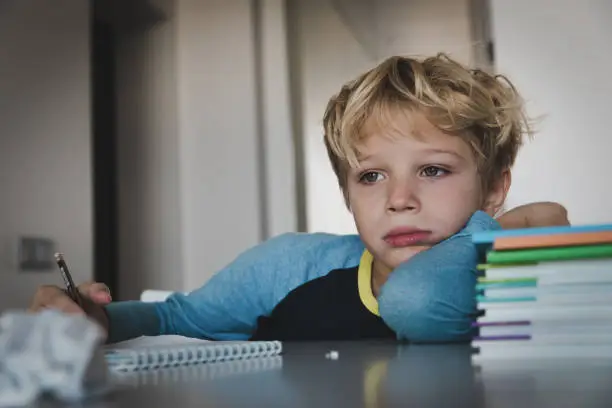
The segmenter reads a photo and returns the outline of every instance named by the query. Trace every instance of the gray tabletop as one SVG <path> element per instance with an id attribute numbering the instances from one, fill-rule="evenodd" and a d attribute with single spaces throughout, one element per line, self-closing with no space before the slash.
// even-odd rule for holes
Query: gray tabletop
<path id="1" fill-rule="evenodd" d="M 524 361 L 488 362 L 476 367 L 472 362 L 470 347 L 465 345 L 453 346 L 430 346 L 400 345 L 390 342 L 341 342 L 337 343 L 285 343 L 283 357 L 161 370 L 118 378 L 118 390 L 102 397 L 83 402 L 82 406 L 106 408 L 133 407 L 139 406 L 184 408 L 193 407 L 357 407 L 556 407 L 612 407 L 612 363 L 607 360 L 589 361 L 571 358 L 546 361 Z M 338 352 L 338 360 L 325 358 L 332 349 Z M 59 405 L 51 402 L 40 402 L 37 407 L 54 407 Z"/>

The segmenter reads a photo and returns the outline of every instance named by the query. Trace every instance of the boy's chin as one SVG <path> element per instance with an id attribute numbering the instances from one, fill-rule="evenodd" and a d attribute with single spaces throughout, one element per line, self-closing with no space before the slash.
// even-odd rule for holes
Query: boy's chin
<path id="1" fill-rule="evenodd" d="M 407 261 L 417 254 L 432 247 L 428 245 L 419 245 L 417 246 L 410 246 L 398 248 L 389 248 L 387 251 L 388 265 L 393 269 L 397 268 L 398 266 Z"/>

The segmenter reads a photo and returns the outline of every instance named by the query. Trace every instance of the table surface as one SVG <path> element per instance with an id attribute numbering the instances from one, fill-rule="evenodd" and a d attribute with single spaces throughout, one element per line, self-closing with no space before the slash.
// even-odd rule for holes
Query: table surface
<path id="1" fill-rule="evenodd" d="M 541 361 L 493 361 L 477 366 L 472 362 L 470 347 L 466 345 L 402 345 L 391 342 L 362 342 L 284 343 L 284 355 L 274 358 L 167 369 L 122 378 L 118 389 L 101 397 L 80 403 L 90 408 L 112 408 L 144 406 L 151 408 L 228 407 L 306 407 L 310 408 L 345 407 L 512 407 L 528 408 L 533 407 L 612 407 L 612 358 L 595 361 L 572 359 Z M 36 403 L 37 407 L 56 407 L 62 405 L 48 400 Z M 330 350 L 338 351 L 338 360 L 325 358 Z"/>

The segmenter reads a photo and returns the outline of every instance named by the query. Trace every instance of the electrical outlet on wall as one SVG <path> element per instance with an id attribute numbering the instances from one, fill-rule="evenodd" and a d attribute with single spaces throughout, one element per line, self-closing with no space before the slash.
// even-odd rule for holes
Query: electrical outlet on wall
<path id="1" fill-rule="evenodd" d="M 53 240 L 47 238 L 35 237 L 20 237 L 19 242 L 18 251 L 19 261 L 18 259 L 19 270 L 26 272 L 34 272 L 51 271 L 54 267 L 54 262 L 55 244 Z"/>

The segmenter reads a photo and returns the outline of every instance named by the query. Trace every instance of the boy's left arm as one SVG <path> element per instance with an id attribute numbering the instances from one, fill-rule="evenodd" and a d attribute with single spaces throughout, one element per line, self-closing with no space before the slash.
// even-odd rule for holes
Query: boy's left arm
<path id="1" fill-rule="evenodd" d="M 466 341 L 471 339 L 473 331 L 471 325 L 477 315 L 477 308 L 475 299 L 476 269 L 478 261 L 478 254 L 471 241 L 472 233 L 489 230 L 521 228 L 546 225 L 568 225 L 567 213 L 563 207 L 554 203 L 537 203 L 512 209 L 497 220 L 480 211 L 474 214 L 464 229 L 452 237 L 426 251 L 421 252 L 395 270 L 382 288 L 379 298 L 379 310 L 382 318 L 397 334 L 400 339 L 418 342 L 447 342 Z"/>
<path id="2" fill-rule="evenodd" d="M 498 222 L 485 213 L 479 211 L 473 215 L 464 229 L 457 234 L 425 251 L 421 252 L 394 270 L 382 288 L 378 299 L 380 315 L 386 323 L 396 332 L 399 339 L 420 342 L 446 342 L 468 340 L 472 335 L 471 324 L 477 313 L 475 298 L 476 268 L 478 261 L 478 254 L 471 241 L 471 233 L 502 228 Z"/>

